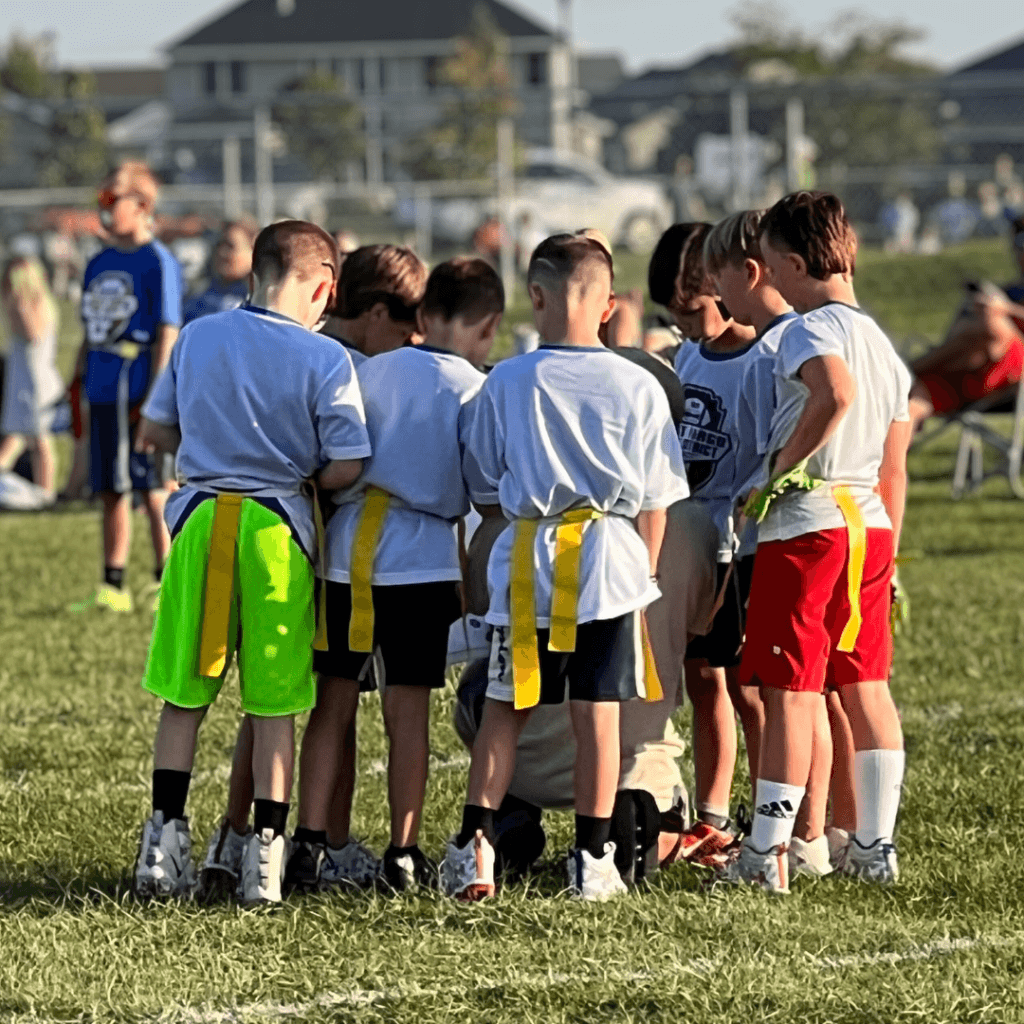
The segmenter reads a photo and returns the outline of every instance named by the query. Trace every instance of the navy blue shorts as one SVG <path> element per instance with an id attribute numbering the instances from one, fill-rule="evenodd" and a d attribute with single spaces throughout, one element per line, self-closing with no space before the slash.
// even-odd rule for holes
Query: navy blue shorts
<path id="1" fill-rule="evenodd" d="M 164 483 L 162 471 L 163 456 L 154 457 L 134 451 L 137 423 L 130 423 L 127 411 L 114 404 L 90 405 L 90 480 L 93 493 L 108 492 L 123 494 L 135 491 L 144 492 L 161 488 Z"/>

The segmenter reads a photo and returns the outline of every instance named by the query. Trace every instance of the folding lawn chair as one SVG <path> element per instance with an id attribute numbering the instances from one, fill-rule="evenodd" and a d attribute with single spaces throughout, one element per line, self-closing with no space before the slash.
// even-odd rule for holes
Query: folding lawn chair
<path id="1" fill-rule="evenodd" d="M 1015 497 L 1024 499 L 1024 482 L 1021 478 L 1022 460 L 1024 453 L 1024 376 L 1020 383 L 992 394 L 950 417 L 950 422 L 959 422 L 962 428 L 952 481 L 952 497 L 957 500 L 965 494 L 978 490 L 986 479 L 997 476 L 1005 477 Z M 1010 413 L 1013 417 L 1011 435 L 1007 437 L 987 426 L 984 415 L 992 413 Z M 997 465 L 986 473 L 984 466 L 984 452 L 986 444 L 1000 455 Z"/>

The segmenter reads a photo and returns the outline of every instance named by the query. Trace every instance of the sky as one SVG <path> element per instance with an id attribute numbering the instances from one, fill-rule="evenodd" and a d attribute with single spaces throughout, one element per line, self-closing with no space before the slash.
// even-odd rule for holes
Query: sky
<path id="1" fill-rule="evenodd" d="M 58 63 L 67 67 L 149 64 L 160 60 L 160 47 L 208 20 L 212 14 L 235 6 L 238 0 L 4 0 L 0 6 L 0 43 L 16 31 L 29 36 L 55 31 Z M 734 34 L 728 18 L 735 0 L 716 5 L 703 0 L 615 0 L 573 0 L 574 34 L 581 49 L 620 53 L 630 71 L 654 65 L 679 64 L 727 42 Z M 1024 38 L 1024 4 L 1019 0 L 856 0 L 779 0 L 793 21 L 821 31 L 839 15 L 852 10 L 870 18 L 901 22 L 926 30 L 926 38 L 906 52 L 929 60 L 950 69 Z M 509 0 L 510 4 L 552 26 L 557 24 L 558 0 Z"/>

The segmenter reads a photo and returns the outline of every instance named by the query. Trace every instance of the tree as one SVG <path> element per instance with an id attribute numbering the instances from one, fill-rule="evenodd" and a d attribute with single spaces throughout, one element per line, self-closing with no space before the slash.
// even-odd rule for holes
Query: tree
<path id="1" fill-rule="evenodd" d="M 347 97 L 344 83 L 330 73 L 315 71 L 291 85 L 285 90 L 289 98 L 281 100 L 274 108 L 273 117 L 282 130 L 290 151 L 304 161 L 318 180 L 335 180 L 346 164 L 362 157 L 365 151 L 364 118 L 361 108 Z"/>
<path id="2" fill-rule="evenodd" d="M 75 72 L 59 73 L 51 71 L 42 57 L 42 41 L 32 42 L 15 35 L 11 38 L 0 66 L 0 86 L 26 99 L 39 100 L 49 108 L 50 116 L 46 131 L 47 143 L 32 153 L 38 165 L 39 182 L 48 186 L 68 186 L 94 184 L 100 180 L 109 166 L 109 150 L 106 138 L 106 117 L 96 101 L 97 86 L 94 75 Z"/>
<path id="3" fill-rule="evenodd" d="M 436 76 L 436 88 L 451 90 L 454 98 L 445 106 L 442 120 L 409 143 L 406 164 L 416 177 L 431 179 L 469 180 L 490 177 L 497 155 L 497 127 L 500 119 L 514 115 L 518 106 L 512 87 L 508 42 L 487 8 L 481 4 L 474 9 L 468 34 L 455 40 L 455 54 L 440 63 Z"/>

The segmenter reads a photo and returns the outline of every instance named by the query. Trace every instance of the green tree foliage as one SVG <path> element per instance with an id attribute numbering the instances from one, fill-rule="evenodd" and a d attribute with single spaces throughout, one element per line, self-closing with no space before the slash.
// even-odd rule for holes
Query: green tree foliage
<path id="1" fill-rule="evenodd" d="M 514 115 L 519 107 L 512 88 L 508 41 L 485 6 L 479 5 L 474 10 L 469 32 L 455 40 L 455 53 L 440 63 L 436 76 L 435 88 L 449 91 L 452 95 L 439 122 L 412 141 L 407 148 L 407 166 L 416 177 L 428 179 L 471 180 L 490 177 L 497 154 L 497 124 L 502 118 Z"/>
<path id="2" fill-rule="evenodd" d="M 273 118 L 284 134 L 289 150 L 305 162 L 316 177 L 322 180 L 336 180 L 348 162 L 360 159 L 365 151 L 364 118 L 361 108 L 347 97 L 344 83 L 329 73 L 316 70 L 285 89 L 286 94 L 274 108 Z"/>
<path id="3" fill-rule="evenodd" d="M 850 166 L 934 160 L 941 146 L 934 97 L 913 88 L 913 80 L 936 74 L 934 66 L 907 57 L 901 49 L 923 37 L 922 31 L 897 22 L 876 21 L 847 12 L 823 29 L 793 25 L 781 3 L 750 0 L 731 11 L 731 20 L 741 38 L 731 51 L 740 72 L 747 73 L 767 61 L 787 66 L 802 80 L 841 78 L 849 80 L 849 91 L 831 90 L 826 101 L 809 103 L 806 112 L 806 130 L 819 146 L 818 159 L 825 162 L 842 161 Z M 857 81 L 881 76 L 903 80 L 890 91 L 864 90 Z"/>
<path id="4" fill-rule="evenodd" d="M 6 48 L 0 68 L 0 87 L 24 98 L 42 101 L 50 110 L 46 143 L 34 152 L 40 183 L 47 186 L 68 186 L 96 184 L 108 169 L 110 156 L 106 136 L 106 118 L 96 99 L 97 90 L 95 78 L 92 74 L 75 72 L 60 73 L 51 71 L 41 59 L 39 46 L 14 35 Z M 3 133 L 9 142 L 12 133 L 8 122 Z"/>

